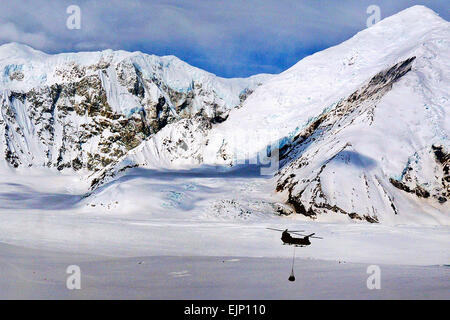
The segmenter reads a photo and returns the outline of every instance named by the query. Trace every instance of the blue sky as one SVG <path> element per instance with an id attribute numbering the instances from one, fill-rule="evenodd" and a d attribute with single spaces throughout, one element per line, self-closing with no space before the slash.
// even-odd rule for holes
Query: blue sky
<path id="1" fill-rule="evenodd" d="M 369 16 L 366 11 L 369 5 L 379 5 L 382 19 L 416 4 L 422 4 L 434 10 L 444 18 L 449 21 L 448 1 L 440 0 L 419 1 L 403 0 L 391 1 L 303 0 L 166 0 L 140 1 L 136 0 L 84 1 L 0 0 L 2 7 L 0 11 L 0 44 L 14 41 L 26 44 L 49 53 L 102 50 L 108 48 L 142 52 L 160 55 L 172 54 L 191 64 L 224 77 L 244 77 L 259 73 L 278 73 L 288 68 L 307 55 L 344 41 L 366 27 L 366 21 Z M 68 15 L 66 10 L 69 5 L 78 5 L 81 10 L 81 30 L 70 30 L 65 26 Z"/>

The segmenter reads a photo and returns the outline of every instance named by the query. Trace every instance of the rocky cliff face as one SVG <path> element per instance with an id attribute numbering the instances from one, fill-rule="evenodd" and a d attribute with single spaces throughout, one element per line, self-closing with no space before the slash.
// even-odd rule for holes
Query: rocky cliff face
<path id="1" fill-rule="evenodd" d="M 450 198 L 450 153 L 446 151 L 444 146 L 440 145 L 433 145 L 429 148 L 419 153 L 417 152 L 409 158 L 405 167 L 399 177 L 390 178 L 391 184 L 401 190 L 414 195 L 417 197 L 426 199 L 429 198 L 436 200 L 441 204 L 446 203 Z"/>
<path id="2" fill-rule="evenodd" d="M 105 167 L 142 143 L 145 139 L 159 131 L 168 124 L 184 119 L 199 118 L 209 123 L 220 123 L 226 119 L 230 110 L 240 105 L 248 93 L 263 82 L 268 76 L 261 75 L 247 79 L 223 79 L 188 65 L 174 57 L 159 57 L 136 53 L 106 51 L 93 53 L 46 55 L 21 45 L 10 44 L 0 47 L 0 67 L 3 77 L 0 87 L 0 139 L 1 153 L 8 164 L 14 167 L 29 166 L 55 167 L 59 170 L 66 169 L 96 171 Z"/>

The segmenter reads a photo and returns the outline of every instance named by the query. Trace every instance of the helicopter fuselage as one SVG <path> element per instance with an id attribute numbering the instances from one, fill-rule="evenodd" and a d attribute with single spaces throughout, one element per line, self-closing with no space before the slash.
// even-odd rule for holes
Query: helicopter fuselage
<path id="1" fill-rule="evenodd" d="M 283 232 L 281 239 L 284 245 L 285 244 L 286 244 L 298 246 L 306 246 L 311 244 L 309 237 L 299 238 L 292 237 L 288 232 Z"/>

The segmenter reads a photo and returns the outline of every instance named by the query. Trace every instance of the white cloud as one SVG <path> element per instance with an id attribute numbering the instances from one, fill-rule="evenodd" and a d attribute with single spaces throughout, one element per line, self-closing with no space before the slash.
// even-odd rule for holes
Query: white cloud
<path id="1" fill-rule="evenodd" d="M 338 43 L 348 38 L 366 26 L 367 7 L 374 3 L 380 6 L 382 18 L 395 13 L 418 2 L 411 0 L 363 0 L 359 1 L 305 0 L 157 0 L 148 1 L 128 0 L 112 0 L 108 1 L 88 0 L 34 1 L 16 0 L 3 4 L 0 13 L 0 42 L 15 41 L 24 43 L 48 52 L 112 49 L 137 50 L 158 54 L 173 54 L 195 65 L 219 74 L 242 76 L 258 72 L 277 72 L 293 64 L 305 55 Z M 81 30 L 67 30 L 66 25 L 66 8 L 73 4 L 81 6 Z M 444 1 L 430 0 L 427 5 L 448 18 L 448 10 Z"/>
<path id="2" fill-rule="evenodd" d="M 13 42 L 17 42 L 27 44 L 33 47 L 38 48 L 45 48 L 52 45 L 51 43 L 44 33 L 31 33 L 20 30 L 14 23 L 8 22 L 6 23 L 0 24 L 0 43 Z"/>

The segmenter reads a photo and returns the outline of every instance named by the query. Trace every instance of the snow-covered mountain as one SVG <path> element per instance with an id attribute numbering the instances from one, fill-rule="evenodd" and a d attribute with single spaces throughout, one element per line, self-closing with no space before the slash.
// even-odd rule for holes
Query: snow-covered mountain
<path id="1" fill-rule="evenodd" d="M 334 78 L 337 87 L 343 86 L 345 95 L 334 95 L 334 88 L 321 96 L 325 103 L 317 109 L 306 122 L 301 122 L 293 137 L 284 148 L 283 167 L 277 177 L 277 189 L 297 211 L 312 217 L 327 213 L 338 213 L 372 222 L 425 221 L 439 223 L 448 223 L 450 208 L 450 119 L 449 115 L 450 55 L 450 24 L 440 18 L 428 8 L 417 6 L 397 14 L 362 32 L 343 44 L 320 53 L 297 65 L 294 70 L 312 62 L 316 67 L 329 53 L 335 58 L 334 67 L 327 62 L 331 74 L 349 72 L 349 82 L 342 84 Z M 367 78 L 355 87 L 351 82 L 363 76 Z M 350 63 L 346 64 L 346 54 L 351 53 Z"/>
<path id="2" fill-rule="evenodd" d="M 271 76 L 260 75 L 244 79 L 224 79 L 189 65 L 173 56 L 159 57 L 138 52 L 110 51 L 48 55 L 24 45 L 12 43 L 0 46 L 0 103 L 1 107 L 0 122 L 0 139 L 1 152 L 8 164 L 14 167 L 27 166 L 42 166 L 55 167 L 61 170 L 68 168 L 76 170 L 97 171 L 119 158 L 170 123 L 186 118 L 196 117 L 210 123 L 224 122 L 232 108 L 239 106 L 251 91 Z"/>
<path id="3" fill-rule="evenodd" d="M 344 43 L 307 57 L 288 70 L 268 80 L 254 91 L 240 108 L 233 110 L 225 122 L 212 126 L 202 120 L 190 119 L 168 126 L 125 156 L 117 163 L 98 173 L 93 180 L 93 187 L 117 177 L 127 168 L 136 166 L 174 168 L 206 164 L 231 166 L 246 159 L 254 160 L 271 145 L 278 145 L 281 154 L 280 169 L 273 181 L 276 190 L 295 212 L 315 218 L 323 214 L 342 214 L 350 218 L 372 222 L 403 221 L 413 220 L 436 223 L 448 223 L 450 204 L 449 164 L 450 138 L 449 98 L 450 44 L 450 25 L 431 10 L 422 6 L 416 6 L 385 19 L 372 27 L 362 31 Z"/>
<path id="4" fill-rule="evenodd" d="M 102 197 L 130 168 L 171 169 L 220 166 L 221 171 L 247 161 L 254 163 L 270 150 L 279 170 L 269 182 L 273 194 L 286 204 L 277 211 L 287 214 L 294 212 L 314 218 L 334 216 L 371 222 L 448 224 L 450 208 L 450 120 L 449 116 L 450 24 L 424 6 L 415 6 L 383 20 L 339 45 L 309 56 L 281 74 L 273 76 L 262 75 L 244 79 L 222 79 L 188 65 L 173 57 L 156 57 L 142 54 L 110 51 L 49 56 L 26 47 L 11 45 L 0 46 L 0 68 L 3 72 L 0 135 L 8 163 L 15 165 L 42 165 L 89 170 L 91 193 L 100 190 Z"/>

